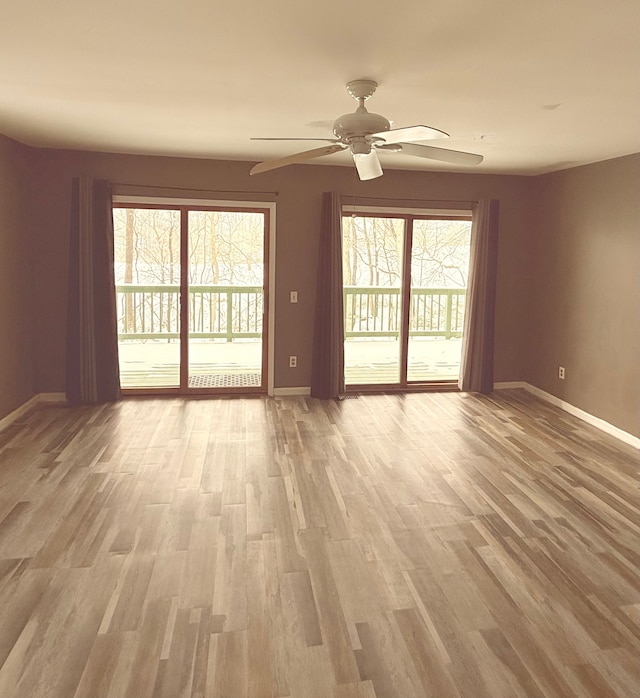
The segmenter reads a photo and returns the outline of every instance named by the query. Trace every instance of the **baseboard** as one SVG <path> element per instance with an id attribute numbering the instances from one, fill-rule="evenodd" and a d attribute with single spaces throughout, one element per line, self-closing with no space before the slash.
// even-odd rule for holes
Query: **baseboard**
<path id="1" fill-rule="evenodd" d="M 38 404 L 45 403 L 51 404 L 56 403 L 66 403 L 66 398 L 64 393 L 41 393 L 35 395 L 22 405 L 17 408 L 0 420 L 0 430 L 4 429 L 19 419 L 28 412 L 36 407 Z"/>
<path id="2" fill-rule="evenodd" d="M 542 400 L 551 404 L 584 421 L 606 433 L 635 448 L 640 450 L 640 439 L 629 433 L 563 400 L 524 381 L 516 381 L 514 382 L 502 382 L 494 384 L 494 390 L 521 388 Z"/>
<path id="3" fill-rule="evenodd" d="M 493 384 L 493 389 L 496 390 L 509 389 L 526 388 L 528 384 L 523 381 L 512 381 L 510 382 L 498 382 Z"/>
<path id="4" fill-rule="evenodd" d="M 293 387 L 273 388 L 273 394 L 275 397 L 286 396 L 309 396 L 311 391 L 310 387 L 299 386 L 301 387 Z"/>

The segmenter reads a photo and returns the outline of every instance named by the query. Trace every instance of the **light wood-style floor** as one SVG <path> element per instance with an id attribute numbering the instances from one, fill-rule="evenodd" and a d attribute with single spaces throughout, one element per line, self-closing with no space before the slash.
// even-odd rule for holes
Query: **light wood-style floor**
<path id="1" fill-rule="evenodd" d="M 0 434 L 0 694 L 3 698 L 198 697 L 233 698 L 368 698 L 635 697 L 640 681 L 638 626 L 640 620 L 638 452 L 521 391 L 504 391 L 489 398 L 455 393 L 369 396 L 337 403 L 301 398 L 204 400 L 128 400 L 101 408 L 43 407 Z"/>

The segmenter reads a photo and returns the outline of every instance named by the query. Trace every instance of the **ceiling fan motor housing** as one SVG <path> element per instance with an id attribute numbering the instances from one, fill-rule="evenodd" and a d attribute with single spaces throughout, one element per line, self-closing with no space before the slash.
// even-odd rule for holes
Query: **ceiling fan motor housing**
<path id="1" fill-rule="evenodd" d="M 353 113 L 344 114 L 334 121 L 333 128 L 334 135 L 340 140 L 345 143 L 349 143 L 351 138 L 355 137 L 366 136 L 384 131 L 390 130 L 390 122 L 384 117 L 378 114 L 368 112 L 362 105 Z"/>

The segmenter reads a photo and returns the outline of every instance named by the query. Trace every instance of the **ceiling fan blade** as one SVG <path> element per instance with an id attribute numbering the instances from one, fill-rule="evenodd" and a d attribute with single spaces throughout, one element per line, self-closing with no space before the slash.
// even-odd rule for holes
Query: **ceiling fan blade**
<path id="1" fill-rule="evenodd" d="M 402 153 L 406 154 L 440 161 L 452 164 L 463 165 L 477 165 L 483 161 L 483 156 L 476 154 L 428 146 L 401 143 Z"/>
<path id="2" fill-rule="evenodd" d="M 319 157 L 337 152 L 345 149 L 345 146 L 337 144 L 332 145 L 301 152 L 293 155 L 267 161 L 255 165 L 250 171 L 251 175 L 260 173 L 279 168 L 287 165 L 299 163 Z"/>
<path id="3" fill-rule="evenodd" d="M 304 138 L 305 137 L 299 138 L 295 137 L 295 138 L 265 137 L 267 138 L 257 137 L 253 137 L 249 140 L 262 141 L 317 141 L 333 143 L 337 143 L 339 141 L 334 138 L 318 138 L 314 137 Z"/>
<path id="4" fill-rule="evenodd" d="M 388 130 L 372 134 L 372 138 L 382 138 L 386 144 L 390 144 L 428 140 L 449 138 L 449 134 L 438 129 L 422 125 L 408 127 Z"/>
<path id="5" fill-rule="evenodd" d="M 353 157 L 360 180 L 364 181 L 376 178 L 382 175 L 383 173 L 376 151 L 372 149 L 369 153 L 353 153 Z"/>

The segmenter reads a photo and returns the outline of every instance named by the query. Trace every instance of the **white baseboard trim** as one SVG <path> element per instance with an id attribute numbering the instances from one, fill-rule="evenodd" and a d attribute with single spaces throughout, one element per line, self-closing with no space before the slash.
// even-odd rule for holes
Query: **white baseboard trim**
<path id="1" fill-rule="evenodd" d="M 41 393 L 35 395 L 22 405 L 17 408 L 0 420 L 0 430 L 4 429 L 20 418 L 39 404 L 44 403 L 52 404 L 57 403 L 66 403 L 66 398 L 64 393 Z"/>
<path id="2" fill-rule="evenodd" d="M 542 400 L 551 404 L 584 421 L 606 433 L 635 448 L 640 450 L 640 438 L 637 437 L 565 401 L 524 381 L 515 381 L 513 382 L 503 382 L 494 384 L 494 390 L 522 388 Z"/>
<path id="3" fill-rule="evenodd" d="M 301 387 L 292 387 L 274 388 L 273 393 L 274 397 L 287 396 L 309 396 L 311 391 L 310 387 L 299 386 Z"/>

